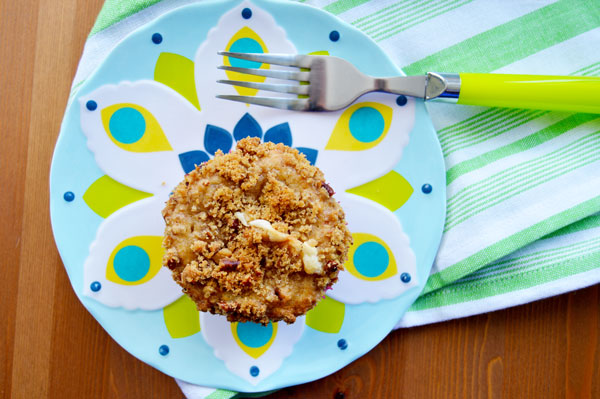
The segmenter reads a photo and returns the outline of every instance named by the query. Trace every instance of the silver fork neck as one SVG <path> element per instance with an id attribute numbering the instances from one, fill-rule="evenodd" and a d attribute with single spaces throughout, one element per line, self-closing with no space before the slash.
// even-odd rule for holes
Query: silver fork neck
<path id="1" fill-rule="evenodd" d="M 449 73 L 444 73 L 428 72 L 427 77 L 425 95 L 425 100 L 433 100 L 445 102 L 456 103 L 458 100 L 460 93 L 460 89 L 461 83 L 459 74 Z"/>

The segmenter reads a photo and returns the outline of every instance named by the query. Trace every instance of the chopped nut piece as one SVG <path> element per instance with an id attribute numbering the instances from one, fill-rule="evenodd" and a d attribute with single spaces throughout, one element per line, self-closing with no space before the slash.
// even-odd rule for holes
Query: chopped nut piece
<path id="1" fill-rule="evenodd" d="M 330 197 L 334 195 L 335 193 L 335 192 L 332 187 L 328 184 L 324 182 L 322 184 L 323 189 L 324 187 L 328 193 Z"/>
<path id="2" fill-rule="evenodd" d="M 221 261 L 220 271 L 232 271 L 236 270 L 240 262 L 236 260 L 235 260 L 226 259 Z"/>

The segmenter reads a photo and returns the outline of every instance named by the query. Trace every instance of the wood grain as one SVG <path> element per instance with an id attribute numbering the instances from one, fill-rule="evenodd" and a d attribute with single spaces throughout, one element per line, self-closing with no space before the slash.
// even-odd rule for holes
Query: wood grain
<path id="1" fill-rule="evenodd" d="M 181 398 L 182 394 L 172 379 L 134 358 L 117 345 L 84 309 L 74 294 L 55 247 L 49 221 L 48 180 L 51 157 L 74 74 L 86 37 L 102 5 L 102 0 L 22 0 L 0 2 L 0 130 L 2 137 L 0 148 L 0 217 L 0 255 L 2 271 L 2 287 L 0 294 L 0 398 Z M 335 374 L 318 381 L 272 393 L 269 398 L 314 398 L 343 399 L 366 398 L 442 398 L 463 397 L 490 398 L 551 397 L 600 398 L 600 291 L 598 286 L 516 308 L 455 321 L 394 332 L 370 353 Z"/>

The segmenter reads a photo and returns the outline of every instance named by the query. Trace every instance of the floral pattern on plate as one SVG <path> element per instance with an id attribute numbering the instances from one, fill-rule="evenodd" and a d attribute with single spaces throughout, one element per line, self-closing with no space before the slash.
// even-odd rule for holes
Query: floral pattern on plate
<path id="1" fill-rule="evenodd" d="M 98 230 L 84 265 L 84 294 L 107 306 L 148 311 L 162 309 L 166 328 L 172 338 L 179 339 L 200 333 L 231 372 L 254 384 L 276 371 L 301 335 L 305 326 L 326 333 L 337 333 L 344 321 L 345 304 L 373 303 L 398 296 L 408 289 L 418 285 L 415 257 L 399 220 L 392 214 L 412 196 L 413 188 L 400 174 L 392 170 L 402 156 L 415 120 L 415 102 L 391 103 L 388 95 L 374 93 L 366 95 L 345 110 L 327 113 L 303 113 L 277 110 L 216 99 L 215 94 L 266 95 L 256 90 L 216 84 L 217 79 L 271 81 L 267 78 L 251 77 L 217 69 L 218 64 L 255 68 L 277 68 L 269 65 L 231 59 L 216 54 L 221 50 L 253 52 L 295 53 L 296 49 L 270 14 L 246 1 L 224 14 L 199 47 L 193 61 L 181 55 L 163 52 L 156 60 L 153 80 L 142 80 L 102 86 L 78 98 L 81 127 L 97 164 L 105 174 L 88 188 L 84 196 L 87 205 L 105 219 Z M 160 212 L 172 189 L 195 166 L 212 158 L 217 151 L 229 152 L 238 140 L 249 136 L 293 146 L 324 172 L 346 212 L 354 243 L 339 281 L 316 308 L 291 326 L 274 323 L 262 329 L 246 323 L 227 323 L 223 317 L 206 314 L 199 315 L 191 301 L 182 295 L 167 269 L 160 267 L 163 251 L 160 240 L 165 226 Z M 402 274 L 412 275 L 412 280 L 401 279 Z"/>

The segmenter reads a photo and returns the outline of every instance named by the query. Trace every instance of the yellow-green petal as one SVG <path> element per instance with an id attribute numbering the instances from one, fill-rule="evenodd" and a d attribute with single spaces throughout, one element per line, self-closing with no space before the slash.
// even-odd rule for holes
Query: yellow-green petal
<path id="1" fill-rule="evenodd" d="M 318 303 L 315 308 L 309 311 L 306 316 L 306 324 L 315 330 L 327 333 L 338 333 L 342 326 L 345 313 L 345 305 L 341 302 L 339 302 L 329 297 L 326 297 Z"/>
<path id="2" fill-rule="evenodd" d="M 166 85 L 176 91 L 193 104 L 200 111 L 194 76 L 194 62 L 187 58 L 178 54 L 162 52 L 155 65 L 154 80 Z"/>
<path id="3" fill-rule="evenodd" d="M 201 330 L 199 318 L 199 313 L 194 303 L 187 295 L 183 295 L 181 298 L 169 305 L 163 308 L 163 315 L 165 324 L 169 333 L 172 338 L 182 338 L 196 334 Z"/>
<path id="4" fill-rule="evenodd" d="M 106 218 L 119 209 L 129 204 L 148 197 L 152 196 L 152 194 L 137 190 L 118 182 L 106 175 L 104 175 L 95 181 L 86 191 L 83 196 L 83 200 L 95 213 L 104 218 Z"/>
<path id="5" fill-rule="evenodd" d="M 401 207 L 410 197 L 414 190 L 408 181 L 401 175 L 394 171 L 392 171 L 387 174 L 377 179 L 357 187 L 347 190 L 347 192 L 367 198 L 376 202 L 384 206 L 393 212 Z"/>

